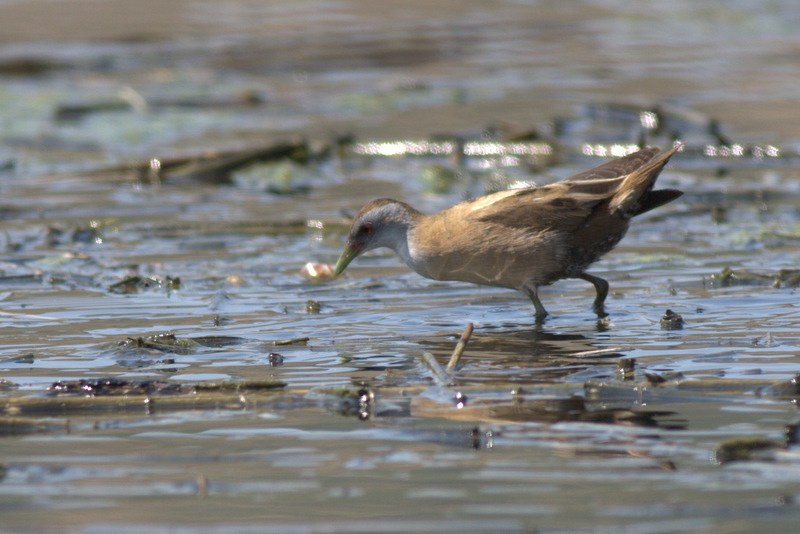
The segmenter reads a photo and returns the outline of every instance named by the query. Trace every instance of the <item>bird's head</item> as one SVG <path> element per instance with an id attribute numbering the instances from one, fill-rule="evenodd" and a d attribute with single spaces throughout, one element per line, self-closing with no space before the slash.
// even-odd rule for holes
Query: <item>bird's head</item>
<path id="1" fill-rule="evenodd" d="M 335 276 L 341 274 L 352 260 L 366 251 L 381 247 L 387 247 L 397 251 L 403 247 L 407 248 L 407 230 L 419 213 L 412 207 L 404 203 L 389 199 L 378 199 L 370 202 L 361 209 L 354 219 L 349 231 L 346 246 L 335 266 Z"/>

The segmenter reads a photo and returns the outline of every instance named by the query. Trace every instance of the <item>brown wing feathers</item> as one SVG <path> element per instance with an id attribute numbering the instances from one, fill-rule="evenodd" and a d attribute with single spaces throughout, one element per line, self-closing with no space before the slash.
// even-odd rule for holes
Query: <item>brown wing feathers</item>
<path id="1" fill-rule="evenodd" d="M 659 206 L 679 196 L 683 193 L 676 190 L 661 190 L 661 192 L 653 192 L 652 188 L 659 174 L 673 154 L 679 149 L 681 145 L 676 145 L 671 150 L 654 160 L 638 168 L 627 175 L 610 202 L 610 208 L 612 212 L 617 212 L 626 217 L 634 216 Z"/>

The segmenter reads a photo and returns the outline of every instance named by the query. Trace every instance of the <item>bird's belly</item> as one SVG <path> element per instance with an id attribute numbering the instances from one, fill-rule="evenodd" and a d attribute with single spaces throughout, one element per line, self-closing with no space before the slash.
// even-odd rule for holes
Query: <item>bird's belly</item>
<path id="1" fill-rule="evenodd" d="M 442 255 L 428 255 L 417 266 L 410 264 L 413 269 L 422 275 L 436 280 L 461 281 L 484 285 L 518 289 L 531 282 L 540 285 L 550 283 L 558 279 L 559 261 L 563 254 L 552 251 L 536 254 L 537 250 L 507 252 L 497 251 L 485 253 L 466 253 Z"/>

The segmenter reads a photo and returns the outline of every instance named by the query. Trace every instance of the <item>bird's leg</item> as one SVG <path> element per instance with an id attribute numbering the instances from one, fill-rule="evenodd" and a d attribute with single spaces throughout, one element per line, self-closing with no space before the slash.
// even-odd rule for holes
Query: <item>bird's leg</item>
<path id="1" fill-rule="evenodd" d="M 583 273 L 578 277 L 593 284 L 596 290 L 596 297 L 593 304 L 593 309 L 599 317 L 603 317 L 607 316 L 604 306 L 604 302 L 607 296 L 609 288 L 609 285 L 607 281 L 601 278 L 585 273 Z"/>
<path id="2" fill-rule="evenodd" d="M 525 285 L 527 286 L 523 286 L 522 291 L 529 297 L 532 302 L 534 306 L 536 311 L 535 315 L 537 322 L 541 322 L 548 314 L 538 297 L 538 286 L 529 285 L 531 286 Z"/>

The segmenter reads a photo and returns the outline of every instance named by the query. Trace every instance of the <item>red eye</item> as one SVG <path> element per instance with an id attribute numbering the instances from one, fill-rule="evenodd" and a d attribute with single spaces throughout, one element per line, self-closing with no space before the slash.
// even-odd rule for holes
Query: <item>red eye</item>
<path id="1" fill-rule="evenodd" d="M 360 227 L 359 232 L 362 235 L 371 235 L 373 231 L 373 225 L 369 223 L 365 223 Z"/>

